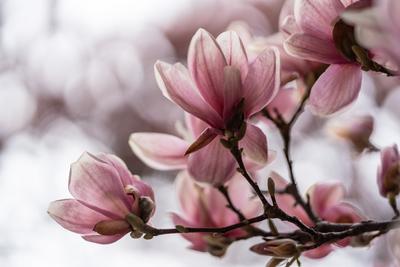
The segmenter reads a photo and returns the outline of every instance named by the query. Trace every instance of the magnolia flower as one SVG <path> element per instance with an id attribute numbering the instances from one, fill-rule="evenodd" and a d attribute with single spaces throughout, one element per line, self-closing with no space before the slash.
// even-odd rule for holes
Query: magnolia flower
<path id="1" fill-rule="evenodd" d="M 228 149 L 221 144 L 218 138 L 214 139 L 206 147 L 194 153 L 185 156 L 185 152 L 193 141 L 201 135 L 201 134 L 208 126 L 205 122 L 191 115 L 186 114 L 185 119 L 187 129 L 180 129 L 184 138 L 180 138 L 172 135 L 157 133 L 134 133 L 130 136 L 129 143 L 133 151 L 141 160 L 152 168 L 160 170 L 187 169 L 190 174 L 196 181 L 209 183 L 218 186 L 223 184 L 233 177 L 236 171 L 236 164 Z M 257 137 L 252 135 L 253 131 L 249 131 L 247 139 L 243 139 L 238 143 L 248 148 L 244 152 L 244 158 L 250 171 L 257 168 L 262 167 L 267 163 L 269 158 L 273 158 L 273 154 L 266 152 L 268 151 L 266 138 L 258 140 Z M 257 132 L 261 130 L 252 125 Z M 262 150 L 257 149 L 262 146 Z"/>
<path id="2" fill-rule="evenodd" d="M 177 190 L 181 207 L 183 212 L 182 216 L 174 213 L 172 215 L 173 222 L 177 225 L 189 227 L 223 227 L 240 222 L 238 216 L 231 210 L 227 206 L 227 202 L 222 193 L 213 187 L 208 185 L 199 185 L 189 176 L 187 172 L 181 172 L 177 178 Z M 242 229 L 236 229 L 221 235 L 215 235 L 207 233 L 183 233 L 182 236 L 191 243 L 190 249 L 204 252 L 207 251 L 217 256 L 222 256 L 228 246 L 234 238 L 241 237 L 246 235 L 246 231 Z M 253 217 L 261 211 L 261 207 L 260 203 L 257 199 L 251 198 L 252 193 L 246 181 L 239 176 L 235 176 L 227 185 L 228 189 L 228 193 L 231 198 L 233 203 L 244 215 L 247 218 Z"/>
<path id="3" fill-rule="evenodd" d="M 380 193 L 383 197 L 395 196 L 399 194 L 400 190 L 400 156 L 398 150 L 397 145 L 393 145 L 392 147 L 388 147 L 384 148 L 381 152 L 381 164 L 378 169 L 377 180 Z"/>
<path id="4" fill-rule="evenodd" d="M 314 185 L 307 191 L 310 198 L 310 204 L 312 209 L 317 216 L 323 220 L 336 223 L 353 223 L 361 221 L 362 218 L 357 209 L 349 203 L 343 201 L 345 190 L 342 184 L 337 182 L 322 182 Z M 295 200 L 291 195 L 285 194 L 277 194 L 276 197 L 278 206 L 288 214 L 295 216 L 308 226 L 313 226 L 314 224 L 302 208 L 298 205 L 295 206 Z M 334 246 L 330 244 L 326 244 L 314 249 L 305 252 L 302 254 L 310 258 L 321 258 L 327 256 L 334 248 Z M 274 180 L 277 190 L 284 190 L 289 183 L 277 173 L 273 172 L 270 176 Z M 352 239 L 346 238 L 336 242 L 336 244 L 343 247 L 349 245 Z"/>
<path id="5" fill-rule="evenodd" d="M 328 127 L 328 131 L 332 133 L 340 138 L 348 140 L 358 152 L 362 152 L 364 149 L 373 147 L 370 141 L 370 137 L 373 131 L 374 126 L 374 122 L 373 117 L 369 115 L 363 116 L 358 116 L 350 118 L 350 119 L 332 122 Z"/>
<path id="6" fill-rule="evenodd" d="M 342 36 L 339 34 L 347 34 L 348 29 L 342 24 L 338 24 L 339 17 L 348 6 L 359 1 L 333 0 L 296 0 L 294 7 L 294 17 L 287 17 L 288 22 L 286 27 L 291 33 L 290 37 L 286 40 L 284 45 L 287 52 L 292 55 L 305 59 L 330 65 L 315 83 L 312 89 L 309 102 L 312 112 L 322 115 L 328 115 L 338 111 L 352 103 L 357 97 L 360 91 L 362 74 L 361 71 L 361 66 L 357 61 L 357 57 L 352 50 L 353 40 L 348 40 L 349 36 Z"/>
<path id="7" fill-rule="evenodd" d="M 66 229 L 79 234 L 87 241 L 103 244 L 107 244 L 117 241 L 132 230 L 130 224 L 124 219 L 128 214 L 132 213 L 138 216 L 146 223 L 154 212 L 154 197 L 153 190 L 137 176 L 131 174 L 125 164 L 118 157 L 107 154 L 100 154 L 95 156 L 88 153 L 84 153 L 77 162 L 73 163 L 71 167 L 69 182 L 69 190 L 74 199 L 68 199 L 58 200 L 51 203 L 48 209 L 49 215 L 58 223 Z"/>
<path id="8" fill-rule="evenodd" d="M 237 134 L 250 117 L 261 110 L 271 101 L 278 91 L 280 82 L 280 63 L 277 49 L 269 49 L 260 54 L 253 62 L 249 63 L 242 42 L 236 33 L 228 31 L 221 34 L 216 39 L 204 30 L 200 28 L 194 36 L 191 42 L 188 53 L 188 69 L 180 63 L 172 65 L 159 61 L 155 64 L 155 72 L 158 84 L 164 95 L 187 112 L 207 123 L 207 127 L 193 144 L 186 152 L 190 153 L 200 149 L 209 144 L 218 136 L 233 135 Z M 248 123 L 246 132 L 241 145 L 249 157 L 258 156 L 265 153 L 265 135 L 254 125 Z"/>
<path id="9" fill-rule="evenodd" d="M 389 62 L 387 63 L 393 63 L 397 66 L 391 66 L 399 68 L 400 66 L 400 50 L 399 46 L 400 38 L 400 21 L 398 15 L 400 11 L 400 2 L 391 0 L 380 0 L 376 1 L 373 1 L 373 6 L 360 11 L 347 11 L 342 16 L 345 21 L 355 25 L 355 34 L 358 42 L 359 42 L 365 47 L 371 49 L 376 53 L 382 53 Z"/>

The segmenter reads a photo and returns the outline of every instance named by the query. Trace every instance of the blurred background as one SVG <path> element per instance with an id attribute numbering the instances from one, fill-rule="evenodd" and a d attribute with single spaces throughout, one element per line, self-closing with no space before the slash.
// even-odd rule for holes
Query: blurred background
<path id="1" fill-rule="evenodd" d="M 112 152 L 125 160 L 132 172 L 140 175 L 155 188 L 158 206 L 154 224 L 160 226 L 171 226 L 167 212 L 179 210 L 173 184 L 175 172 L 155 172 L 143 165 L 133 154 L 127 144 L 130 132 L 147 131 L 175 133 L 175 123 L 182 119 L 182 112 L 162 96 L 155 83 L 152 66 L 158 58 L 168 62 L 184 61 L 188 44 L 193 34 L 200 26 L 217 35 L 234 21 L 245 21 L 254 35 L 266 36 L 277 31 L 279 12 L 284 0 L 10 0 L 0 0 L 0 266 L 12 267 L 23 266 L 97 266 L 188 266 L 264 266 L 268 259 L 245 251 L 253 241 L 240 242 L 231 247 L 225 258 L 219 259 L 186 249 L 187 242 L 178 236 L 159 237 L 151 241 L 125 239 L 114 244 L 105 246 L 85 242 L 77 235 L 63 230 L 46 213 L 49 201 L 70 197 L 67 188 L 69 165 L 78 158 L 83 151 L 95 152 Z M 330 137 L 325 130 L 326 121 L 307 114 L 296 125 L 294 157 L 296 171 L 303 191 L 315 181 L 326 179 L 342 180 L 350 191 L 349 199 L 357 204 L 367 216 L 376 219 L 390 218 L 391 212 L 375 186 L 375 178 L 379 155 L 375 153 L 356 156 L 347 143 Z M 390 145 L 400 141 L 400 90 L 397 79 L 384 79 L 364 75 L 362 95 L 356 104 L 338 118 L 344 120 L 353 113 L 374 115 L 376 124 L 372 140 L 379 146 Z M 303 261 L 303 266 L 337 266 L 342 263 L 351 266 L 384 266 L 389 261 L 386 238 L 380 238 L 371 248 L 363 249 L 346 248 L 336 251 L 322 261 Z M 265 127 L 271 148 L 278 152 L 278 159 L 264 171 L 273 169 L 285 174 L 286 170 L 280 152 L 281 142 L 275 130 Z"/>

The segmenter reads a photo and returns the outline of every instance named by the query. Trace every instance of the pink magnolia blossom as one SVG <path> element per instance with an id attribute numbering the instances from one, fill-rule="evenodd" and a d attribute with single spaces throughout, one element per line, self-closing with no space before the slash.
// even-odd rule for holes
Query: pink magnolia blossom
<path id="1" fill-rule="evenodd" d="M 345 190 L 342 184 L 335 182 L 323 182 L 313 185 L 308 191 L 311 207 L 315 214 L 323 220 L 336 223 L 353 223 L 361 221 L 362 218 L 357 209 L 349 203 L 343 201 Z M 314 224 L 302 208 L 298 205 L 295 206 L 295 200 L 291 195 L 283 194 L 278 194 L 276 196 L 279 207 L 289 214 L 295 216 L 308 226 L 313 226 Z M 334 247 L 332 244 L 326 244 L 312 250 L 307 251 L 303 254 L 310 258 L 321 258 L 326 256 L 333 251 Z M 275 183 L 277 190 L 283 190 L 289 183 L 277 173 L 273 172 L 271 176 Z M 349 245 L 351 240 L 348 238 L 335 242 L 335 244 L 343 247 Z"/>
<path id="2" fill-rule="evenodd" d="M 236 164 L 228 149 L 221 144 L 218 138 L 213 139 L 206 147 L 195 153 L 184 155 L 192 141 L 199 137 L 208 126 L 205 122 L 191 115 L 186 114 L 186 125 L 187 129 L 181 129 L 183 138 L 171 135 L 158 133 L 133 133 L 130 137 L 129 144 L 136 155 L 144 162 L 151 167 L 160 170 L 187 169 L 190 174 L 196 181 L 209 183 L 217 186 L 223 184 L 234 176 L 235 172 Z M 247 131 L 248 137 L 240 141 L 238 144 L 247 148 L 244 152 L 244 158 L 250 171 L 265 166 L 269 159 L 273 159 L 273 154 L 268 153 L 267 142 L 265 137 L 259 129 L 249 123 Z M 264 137 L 259 139 L 258 136 Z"/>
<path id="3" fill-rule="evenodd" d="M 329 115 L 342 109 L 352 103 L 358 96 L 361 86 L 361 80 L 362 76 L 361 67 L 356 61 L 351 59 L 336 48 L 333 33 L 335 23 L 339 20 L 339 16 L 343 13 L 348 6 L 359 1 L 329 0 L 297 0 L 294 5 L 294 16 L 286 18 L 289 22 L 286 28 L 290 30 L 291 35 L 285 42 L 285 49 L 290 54 L 307 60 L 314 61 L 330 65 L 315 83 L 312 89 L 309 102 L 309 106 L 314 113 L 322 115 Z"/>
<path id="4" fill-rule="evenodd" d="M 179 174 L 176 181 L 177 185 L 177 190 L 183 214 L 181 215 L 174 213 L 172 215 L 173 222 L 177 225 L 181 225 L 187 227 L 222 227 L 231 225 L 239 222 L 238 216 L 226 206 L 228 204 L 224 196 L 214 187 L 207 185 L 199 185 L 192 179 L 188 173 L 184 171 Z M 261 207 L 260 203 L 257 199 L 251 198 L 252 193 L 246 181 L 237 174 L 227 185 L 229 194 L 235 207 L 242 211 L 245 217 L 250 218 L 255 216 L 261 211 Z M 246 231 L 242 229 L 236 229 L 217 237 L 207 233 L 183 233 L 182 236 L 191 243 L 190 249 L 200 251 L 212 251 L 214 244 L 214 238 L 229 245 L 231 239 L 244 236 L 246 235 Z"/>
<path id="5" fill-rule="evenodd" d="M 400 68 L 400 49 L 399 45 L 400 39 L 400 20 L 398 15 L 400 11 L 400 2 L 391 0 L 378 0 L 373 2 L 373 6 L 360 11 L 349 11 L 344 13 L 343 16 L 344 20 L 355 25 L 355 32 L 358 43 L 359 42 L 365 47 L 371 49 L 375 52 L 384 56 L 388 60 L 387 65 L 394 64 L 393 68 Z"/>
<path id="6" fill-rule="evenodd" d="M 100 154 L 95 156 L 88 153 L 84 153 L 77 162 L 73 163 L 71 167 L 69 183 L 69 190 L 74 199 L 68 199 L 58 200 L 51 203 L 48 209 L 49 215 L 58 223 L 66 229 L 79 234 L 87 241 L 103 244 L 107 244 L 117 241 L 132 230 L 130 225 L 125 219 L 126 215 L 132 213 L 142 218 L 145 222 L 151 217 L 154 212 L 154 197 L 153 190 L 137 176 L 131 174 L 125 164 L 118 157 L 107 154 Z"/>
<path id="7" fill-rule="evenodd" d="M 260 111 L 271 101 L 278 91 L 280 82 L 280 67 L 278 51 L 274 49 L 267 49 L 256 58 L 253 62 L 249 63 L 243 44 L 236 32 L 229 31 L 221 34 L 216 39 L 210 34 L 201 28 L 194 36 L 191 42 L 188 53 L 188 69 L 180 63 L 172 65 L 159 61 L 155 65 L 155 73 L 160 88 L 164 95 L 187 112 L 207 123 L 207 128 L 203 131 L 195 142 L 196 151 L 211 143 L 218 135 L 224 136 L 226 132 L 238 131 L 232 125 L 236 123 L 239 116 L 245 122 L 254 114 Z M 263 154 L 265 135 L 257 128 L 249 124 L 242 142 L 243 149 L 250 156 Z"/>
<path id="8" fill-rule="evenodd" d="M 398 150 L 397 145 L 392 145 L 394 146 L 384 148 L 381 152 L 381 164 L 378 169 L 377 180 L 380 193 L 383 197 L 387 197 L 390 195 L 395 196 L 399 194 L 400 190 L 400 156 Z"/>

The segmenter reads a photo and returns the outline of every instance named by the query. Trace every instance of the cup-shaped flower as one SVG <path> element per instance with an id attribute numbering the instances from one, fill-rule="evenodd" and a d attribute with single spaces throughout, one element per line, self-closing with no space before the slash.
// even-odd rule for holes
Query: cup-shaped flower
<path id="1" fill-rule="evenodd" d="M 284 259 L 294 257 L 299 254 L 300 250 L 299 250 L 297 242 L 291 239 L 278 239 L 276 240 L 271 240 L 260 243 L 252 246 L 250 249 L 257 254 L 271 256 L 278 259 Z"/>
<path id="2" fill-rule="evenodd" d="M 199 185 L 189 176 L 187 172 L 181 172 L 178 176 L 176 182 L 179 199 L 183 214 L 181 215 L 174 213 L 172 215 L 173 222 L 184 227 L 200 227 L 204 228 L 217 227 L 224 227 L 240 222 L 237 214 L 227 207 L 228 202 L 220 191 L 213 187 L 208 185 Z M 246 236 L 247 232 L 242 229 L 236 229 L 223 234 L 218 235 L 207 233 L 182 233 L 182 236 L 191 243 L 190 249 L 205 252 L 209 252 L 217 256 L 222 256 L 228 246 L 234 238 Z M 227 191 L 235 207 L 241 211 L 246 218 L 252 217 L 258 214 L 261 210 L 260 202 L 256 199 L 251 198 L 252 192 L 245 180 L 241 176 L 237 175 L 227 183 Z"/>
<path id="3" fill-rule="evenodd" d="M 345 190 L 342 184 L 338 182 L 323 182 L 313 185 L 308 191 L 308 195 L 310 199 L 310 204 L 312 209 L 317 216 L 325 221 L 337 223 L 354 223 L 362 220 L 360 213 L 356 207 L 349 203 L 344 201 Z M 303 209 L 297 205 L 293 205 L 297 202 L 291 195 L 283 194 L 277 194 L 276 197 L 278 206 L 288 214 L 295 216 L 308 226 L 313 226 L 314 224 Z M 334 246 L 330 244 L 326 244 L 312 250 L 308 250 L 302 254 L 310 258 L 321 258 L 326 256 L 333 251 Z M 270 176 L 274 181 L 277 190 L 282 190 L 286 188 L 289 183 L 277 173 L 273 172 Z M 349 245 L 351 240 L 348 238 L 337 241 L 335 245 L 344 246 Z"/>
<path id="4" fill-rule="evenodd" d="M 400 20 L 397 18 L 400 11 L 400 2 L 391 0 L 380 0 L 378 1 L 373 1 L 373 6 L 369 8 L 366 8 L 361 11 L 357 10 L 345 12 L 342 16 L 344 20 L 350 24 L 355 25 L 355 32 L 358 43 L 359 42 L 366 48 L 370 49 L 384 59 L 388 61 L 386 64 L 393 68 L 397 69 L 398 73 L 400 66 L 400 48 L 398 44 L 400 41 Z"/>
<path id="5" fill-rule="evenodd" d="M 185 152 L 193 141 L 198 138 L 201 134 L 208 126 L 205 122 L 187 113 L 185 117 L 186 127 L 181 127 L 181 134 L 183 138 L 171 135 L 158 133 L 133 133 L 130 137 L 129 144 L 136 155 L 144 162 L 151 167 L 160 170 L 183 169 L 187 169 L 190 174 L 196 181 L 209 183 L 218 186 L 223 184 L 231 179 L 234 175 L 236 171 L 236 164 L 228 149 L 221 144 L 219 138 L 214 138 L 206 147 L 194 153 L 185 156 Z M 244 159 L 249 172 L 256 168 L 264 167 L 273 156 L 268 150 L 266 137 L 259 128 L 249 123 L 247 126 L 247 136 L 238 142 L 240 146 L 245 148 L 244 153 Z"/>
<path id="6" fill-rule="evenodd" d="M 373 117 L 369 115 L 364 116 L 356 116 L 349 119 L 337 121 L 332 122 L 328 127 L 328 131 L 341 138 L 349 141 L 357 152 L 361 152 L 367 149 L 373 147 L 370 141 L 370 137 L 373 131 L 374 127 L 374 122 Z"/>
<path id="7" fill-rule="evenodd" d="M 384 197 L 393 197 L 399 194 L 400 190 L 400 157 L 397 145 L 392 145 L 394 146 L 384 148 L 381 152 L 381 164 L 378 169 L 377 178 L 378 185 L 380 194 Z"/>
<path id="8" fill-rule="evenodd" d="M 190 153 L 198 150 L 210 144 L 217 136 L 234 135 L 240 136 L 248 119 L 254 114 L 260 111 L 271 101 L 278 91 L 280 83 L 280 68 L 279 53 L 277 49 L 268 49 L 263 52 L 253 61 L 249 62 L 242 42 L 235 32 L 229 31 L 221 34 L 215 39 L 211 34 L 200 28 L 192 39 L 188 53 L 188 69 L 180 63 L 172 65 L 159 61 L 155 64 L 155 72 L 158 84 L 164 95 L 187 112 L 207 123 L 207 127 L 186 152 Z M 244 151 L 251 149 L 255 154 L 260 155 L 265 148 L 262 144 L 265 137 L 261 131 L 247 127 L 246 133 L 243 139 L 245 144 L 247 138 L 254 146 L 250 149 L 243 145 Z"/>
<path id="9" fill-rule="evenodd" d="M 68 199 L 58 200 L 50 203 L 48 210 L 49 215 L 58 223 L 66 229 L 79 234 L 87 241 L 103 244 L 107 244 L 117 241 L 132 230 L 130 225 L 125 218 L 128 214 L 132 213 L 138 216 L 146 223 L 153 214 L 155 207 L 153 190 L 136 175 L 132 175 L 123 161 L 114 155 L 106 154 L 93 155 L 85 152 L 76 162 L 71 165 L 69 184 L 69 190 L 74 199 Z"/>
<path id="10" fill-rule="evenodd" d="M 290 54 L 307 60 L 314 61 L 330 65 L 314 84 L 311 91 L 309 106 L 314 113 L 322 115 L 329 115 L 342 109 L 352 103 L 358 96 L 361 86 L 361 67 L 359 55 L 351 49 L 358 47 L 360 51 L 364 51 L 363 48 L 359 47 L 352 36 L 352 28 L 340 22 L 339 17 L 349 5 L 356 3 L 359 0 L 353 1 L 329 0 L 296 0 L 294 6 L 294 16 L 287 19 L 292 22 L 290 28 L 292 33 L 284 44 L 286 51 Z"/>

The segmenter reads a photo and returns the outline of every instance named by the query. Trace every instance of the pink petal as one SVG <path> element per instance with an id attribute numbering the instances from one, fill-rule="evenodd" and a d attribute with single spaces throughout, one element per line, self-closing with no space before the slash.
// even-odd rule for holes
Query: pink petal
<path id="1" fill-rule="evenodd" d="M 311 110 L 315 113 L 321 115 L 330 115 L 344 108 L 349 105 L 357 99 L 360 90 L 362 74 L 359 66 L 351 64 L 341 64 L 339 65 L 330 65 L 326 71 L 321 75 L 312 88 L 309 103 Z"/>
<path id="2" fill-rule="evenodd" d="M 326 210 L 336 204 L 343 199 L 345 190 L 342 184 L 338 182 L 322 183 L 322 182 L 316 184 L 310 188 L 308 192 L 310 199 L 311 206 L 317 215 L 322 216 Z"/>
<path id="3" fill-rule="evenodd" d="M 71 165 L 69 188 L 70 193 L 78 200 L 82 202 L 87 206 L 100 212 L 113 219 L 124 218 L 127 213 L 129 213 L 133 203 L 133 199 L 126 194 L 124 190 L 125 186 L 120 178 L 119 173 L 113 166 L 102 160 L 88 153 L 84 153 L 79 160 Z"/>
<path id="4" fill-rule="evenodd" d="M 359 211 L 356 207 L 349 203 L 345 202 L 342 202 L 335 205 L 331 206 L 326 209 L 322 215 L 322 218 L 330 222 L 339 223 L 354 223 L 359 222 L 362 220 L 362 216 L 360 215 Z"/>
<path id="5" fill-rule="evenodd" d="M 109 165 L 114 167 L 114 168 L 118 173 L 123 185 L 127 185 L 131 183 L 132 179 L 132 175 L 129 170 L 125 163 L 121 159 L 116 156 L 111 154 L 99 153 L 100 154 L 96 154 L 96 158 L 108 163 Z"/>
<path id="6" fill-rule="evenodd" d="M 197 181 L 210 183 L 217 186 L 223 184 L 231 178 L 235 172 L 236 163 L 233 157 L 227 149 L 220 144 L 220 140 L 217 138 L 204 148 L 190 155 L 188 165 L 188 170 L 191 176 Z"/>
<path id="7" fill-rule="evenodd" d="M 94 210 L 89 208 L 78 201 L 73 199 L 65 199 L 51 202 L 49 206 L 48 211 L 49 215 L 58 223 L 63 227 L 68 230 L 80 234 L 87 234 L 94 233 L 93 229 L 96 224 L 101 221 L 111 219 Z"/>
<path id="8" fill-rule="evenodd" d="M 362 219 L 361 215 L 359 214 L 358 209 L 349 203 L 342 202 L 326 209 L 324 213 L 321 217 L 325 220 L 336 223 L 353 223 L 360 222 Z M 346 238 L 336 242 L 336 244 L 342 247 L 344 247 L 350 244 L 351 240 L 350 238 Z"/>
<path id="9" fill-rule="evenodd" d="M 313 223 L 309 218 L 305 211 L 298 205 L 295 205 L 296 202 L 292 196 L 288 194 L 276 194 L 276 198 L 278 205 L 282 210 L 291 215 L 296 217 L 301 220 L 305 224 L 310 226 L 314 224 Z M 289 183 L 289 182 L 277 173 L 275 172 L 271 172 L 269 176 L 270 177 L 272 178 L 275 184 L 275 187 L 277 191 L 281 191 L 285 189 Z"/>
<path id="10" fill-rule="evenodd" d="M 197 90 L 196 86 L 193 82 L 186 68 L 182 64 L 178 63 L 172 66 L 169 64 L 159 61 L 157 61 L 155 65 L 155 73 L 158 84 L 165 97 L 174 102 L 186 111 L 203 120 L 212 126 L 217 127 L 222 125 L 222 121 L 218 113 L 205 102 Z"/>
<path id="11" fill-rule="evenodd" d="M 294 11 L 295 17 L 297 22 L 302 30 L 306 33 L 325 39 L 332 38 L 332 30 L 335 22 L 340 14 L 344 9 L 343 3 L 339 0 L 300 0 L 295 2 Z"/>
<path id="12" fill-rule="evenodd" d="M 205 129 L 209 127 L 210 126 L 203 121 L 192 115 L 188 113 L 185 113 L 185 119 L 186 125 L 191 133 L 193 138 L 197 138 Z"/>
<path id="13" fill-rule="evenodd" d="M 323 245 L 315 249 L 304 252 L 303 255 L 309 258 L 314 259 L 319 259 L 324 257 L 331 253 L 334 249 L 332 245 L 328 244 L 324 245 Z"/>
<path id="14" fill-rule="evenodd" d="M 243 139 L 238 143 L 242 146 L 244 150 L 244 155 L 253 161 L 260 165 L 265 165 L 268 161 L 268 149 L 267 140 L 265 134 L 257 127 L 249 123 L 247 125 L 246 133 Z"/>
<path id="15" fill-rule="evenodd" d="M 295 33 L 288 38 L 284 43 L 284 47 L 287 53 L 295 57 L 298 57 L 307 60 L 319 62 L 327 64 L 343 63 L 345 60 L 339 53 L 336 49 L 333 42 L 319 37 L 304 33 Z"/>
<path id="16" fill-rule="evenodd" d="M 199 150 L 203 148 L 213 141 L 218 134 L 215 129 L 211 128 L 206 128 L 197 138 L 190 146 L 186 149 L 185 154 L 186 155 L 190 154 Z"/>
<path id="17" fill-rule="evenodd" d="M 228 187 L 228 192 L 235 206 L 244 214 L 246 218 L 250 218 L 256 216 L 261 212 L 262 208 L 261 202 L 257 198 L 253 198 L 254 194 L 251 188 L 246 180 L 242 176 L 238 174 L 231 179 L 227 185 Z"/>
<path id="18" fill-rule="evenodd" d="M 271 48 L 265 50 L 261 53 L 258 56 L 250 65 L 248 74 L 244 83 L 245 114 L 246 116 L 250 116 L 264 108 L 274 97 L 278 91 L 280 86 L 280 61 L 278 48 Z"/>
<path id="19" fill-rule="evenodd" d="M 243 97 L 241 75 L 239 69 L 231 66 L 224 67 L 224 102 L 223 117 L 224 121 L 229 121 L 233 115 L 235 107 L 237 106 Z"/>
<path id="20" fill-rule="evenodd" d="M 222 114 L 223 104 L 223 93 L 224 73 L 223 75 L 224 68 L 227 64 L 225 57 L 218 44 L 212 35 L 203 29 L 199 29 L 193 37 L 190 44 L 188 54 L 188 65 L 190 72 L 196 83 L 203 98 L 220 114 Z"/>
<path id="21" fill-rule="evenodd" d="M 108 244 L 116 242 L 124 236 L 124 234 L 112 235 L 111 236 L 107 235 L 98 235 L 94 234 L 96 235 L 86 235 L 81 237 L 87 241 L 100 244 Z"/>
<path id="22" fill-rule="evenodd" d="M 198 196 L 202 188 L 194 182 L 192 178 L 187 171 L 182 171 L 177 175 L 176 182 L 176 191 L 178 194 L 180 204 L 186 218 L 193 222 L 201 222 L 201 213 L 199 212 L 200 208 L 199 206 L 200 204 Z"/>
<path id="23" fill-rule="evenodd" d="M 283 33 L 284 37 L 288 37 L 293 34 L 301 31 L 293 15 L 288 15 L 288 16 L 284 18 L 280 27 L 280 31 Z"/>
<path id="24" fill-rule="evenodd" d="M 241 75 L 241 79 L 244 80 L 247 75 L 248 69 L 248 61 L 246 52 L 243 44 L 239 36 L 236 32 L 232 31 L 227 31 L 220 34 L 217 38 L 217 42 L 223 53 L 225 57 L 228 66 L 229 65 L 235 67 L 240 70 Z"/>
<path id="25" fill-rule="evenodd" d="M 171 135 L 158 133 L 132 133 L 129 139 L 129 143 L 134 153 L 145 163 L 152 168 L 160 170 L 169 170 L 185 168 L 187 163 L 187 157 L 184 156 L 185 152 L 189 145 L 187 142 L 177 137 Z"/>
<path id="26" fill-rule="evenodd" d="M 191 242 L 191 246 L 190 247 L 191 249 L 204 252 L 205 251 L 207 251 L 207 245 L 204 239 L 205 234 L 203 233 L 184 233 L 186 234 L 181 234 L 184 238 L 190 242 Z M 175 225 L 180 225 L 190 227 L 196 226 L 190 223 L 178 215 L 174 213 L 172 213 L 172 219 Z"/>

